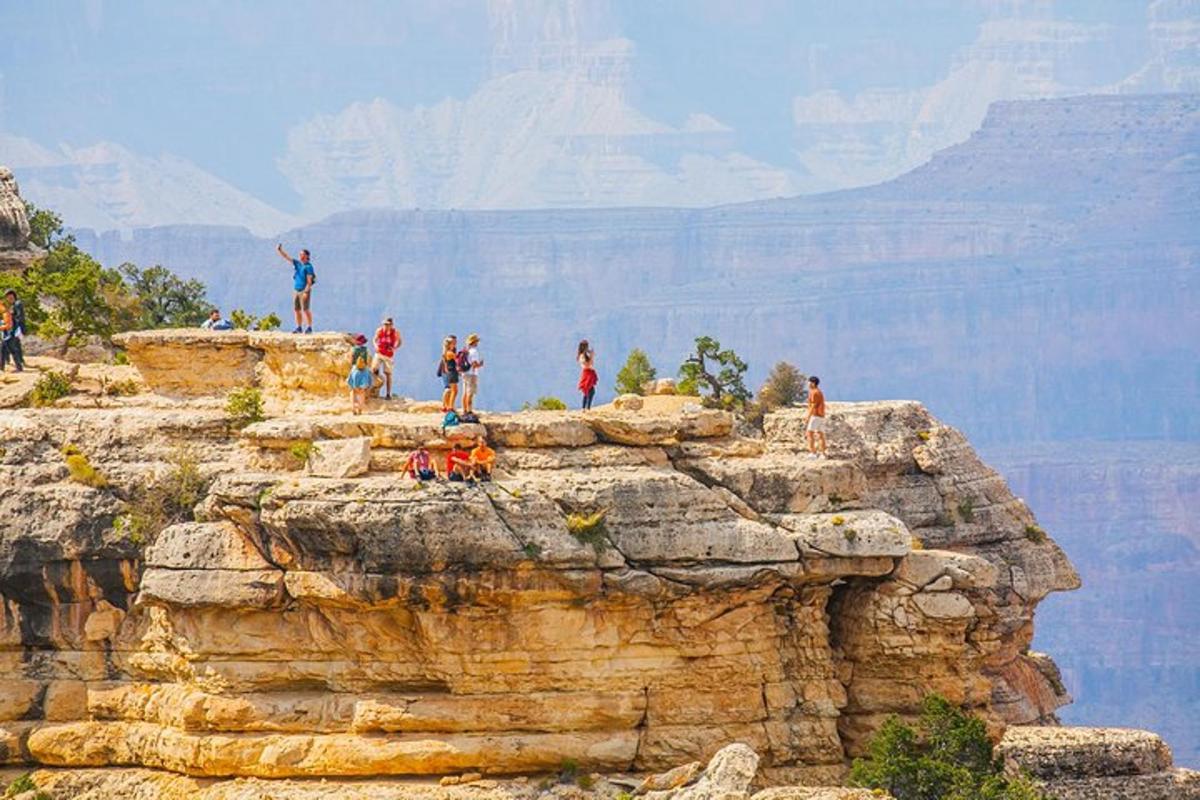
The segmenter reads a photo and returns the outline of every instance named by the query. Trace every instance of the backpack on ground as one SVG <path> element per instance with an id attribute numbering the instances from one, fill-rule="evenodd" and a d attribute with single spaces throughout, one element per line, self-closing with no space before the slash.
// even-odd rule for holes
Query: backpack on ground
<path id="1" fill-rule="evenodd" d="M 460 423 L 479 423 L 479 417 L 473 412 L 464 412 L 458 419 Z"/>
<path id="2" fill-rule="evenodd" d="M 471 363 L 469 357 L 469 353 L 468 349 L 462 349 L 455 355 L 459 373 L 469 372 L 471 369 Z"/>
<path id="3" fill-rule="evenodd" d="M 448 427 L 454 427 L 460 425 L 460 418 L 456 411 L 452 410 L 447 411 L 443 419 L 442 429 L 443 435 Z"/>

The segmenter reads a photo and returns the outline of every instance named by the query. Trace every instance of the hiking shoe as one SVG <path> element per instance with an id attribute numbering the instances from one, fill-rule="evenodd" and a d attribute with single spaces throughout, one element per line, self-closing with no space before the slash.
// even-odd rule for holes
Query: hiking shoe
<path id="1" fill-rule="evenodd" d="M 307 327 L 303 330 L 305 334 L 312 334 L 312 332 L 313 332 L 311 327 Z"/>
<path id="2" fill-rule="evenodd" d="M 302 333 L 302 327 L 300 326 L 296 326 L 292 332 L 294 334 L 298 334 Z"/>

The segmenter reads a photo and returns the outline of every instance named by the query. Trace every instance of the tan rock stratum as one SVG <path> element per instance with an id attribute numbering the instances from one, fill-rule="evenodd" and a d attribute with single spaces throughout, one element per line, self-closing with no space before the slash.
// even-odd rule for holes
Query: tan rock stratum
<path id="1" fill-rule="evenodd" d="M 58 795 L 168 797 L 450 797 L 463 786 L 436 787 L 436 776 L 547 774 L 571 764 L 587 773 L 648 773 L 723 756 L 668 791 L 679 797 L 741 797 L 761 786 L 836 784 L 888 714 L 915 715 L 924 696 L 935 691 L 984 715 L 997 734 L 1010 725 L 1050 724 L 1066 698 L 1049 658 L 1029 652 L 1034 608 L 1048 593 L 1076 588 L 1080 581 L 1065 555 L 962 436 L 913 402 L 830 404 L 829 460 L 806 458 L 799 411 L 769 415 L 762 438 L 740 438 L 725 412 L 625 410 L 483 414 L 481 426 L 500 453 L 495 484 L 414 483 L 398 472 L 407 450 L 421 443 L 444 455 L 440 415 L 385 411 L 354 417 L 337 408 L 296 414 L 294 402 L 306 392 L 332 397 L 341 341 L 190 331 L 128 335 L 123 342 L 153 394 L 65 399 L 55 409 L 0 409 L 0 584 L 5 610 L 0 619 L 0 761 L 37 772 L 45 786 L 77 786 Z M 182 461 L 194 460 L 207 484 L 192 521 L 170 525 L 150 542 L 129 537 L 130 503 Z M 260 387 L 277 415 L 238 431 L 211 397 L 245 383 Z M 310 794 L 303 778 L 370 778 L 411 792 L 355 794 L 363 784 L 336 783 L 346 794 Z M 73 444 L 106 479 L 101 489 L 71 480 L 62 452 Z M 520 797 L 531 785 L 492 782 L 471 796 Z M 319 441 L 319 468 L 297 459 L 295 444 Z M 571 533 L 567 518 L 599 513 L 600 523 Z M 1133 758 L 1138 765 L 1171 763 L 1143 747 Z M 767 797 L 835 797 L 796 790 Z"/>

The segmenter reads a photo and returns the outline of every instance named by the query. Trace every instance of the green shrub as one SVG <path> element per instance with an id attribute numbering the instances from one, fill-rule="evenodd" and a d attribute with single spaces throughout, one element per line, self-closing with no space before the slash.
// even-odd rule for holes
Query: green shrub
<path id="1" fill-rule="evenodd" d="M 4 795 L 5 798 L 14 797 L 22 793 L 35 790 L 38 788 L 32 779 L 31 775 L 27 773 L 16 778 L 8 785 Z"/>
<path id="2" fill-rule="evenodd" d="M 995 757 L 982 720 L 955 707 L 942 697 L 932 695 L 925 699 L 915 729 L 894 716 L 888 718 L 869 743 L 868 757 L 854 760 L 850 774 L 850 783 L 854 786 L 887 791 L 897 800 L 1049 800 L 1027 778 L 1005 776 L 1003 758 Z"/>
<path id="3" fill-rule="evenodd" d="M 317 451 L 317 449 L 312 441 L 304 440 L 292 444 L 289 448 L 289 453 L 300 469 L 306 468 Z"/>
<path id="4" fill-rule="evenodd" d="M 261 392 L 257 388 L 245 387 L 230 392 L 227 397 L 225 411 L 231 425 L 238 429 L 243 428 L 250 424 L 261 421 L 265 418 Z"/>
<path id="5" fill-rule="evenodd" d="M 569 532 L 580 542 L 591 545 L 596 552 L 600 553 L 610 545 L 604 523 L 605 510 L 592 513 L 571 513 L 567 515 L 566 523 Z"/>
<path id="6" fill-rule="evenodd" d="M 122 366 L 129 365 L 130 361 L 125 350 L 118 350 L 113 354 L 112 364 Z"/>
<path id="7" fill-rule="evenodd" d="M 542 396 L 534 403 L 525 402 L 522 406 L 522 410 L 550 410 L 559 411 L 568 409 L 566 405 L 560 398 L 552 396 Z"/>
<path id="8" fill-rule="evenodd" d="M 234 309 L 229 316 L 229 320 L 235 329 L 266 331 L 278 329 L 281 324 L 281 320 L 274 312 L 260 318 L 241 309 Z"/>
<path id="9" fill-rule="evenodd" d="M 159 533 L 169 525 L 193 519 L 193 509 L 204 496 L 207 484 L 202 474 L 194 451 L 188 446 L 178 445 L 167 458 L 168 470 L 161 478 L 136 490 L 126 505 L 125 512 L 114 521 L 114 528 L 128 537 L 134 544 L 141 545 L 152 543 Z"/>
<path id="10" fill-rule="evenodd" d="M 1025 526 L 1024 530 L 1026 539 L 1034 543 L 1039 544 L 1045 543 L 1048 537 L 1044 529 L 1035 524 L 1030 524 Z"/>
<path id="11" fill-rule="evenodd" d="M 109 485 L 106 477 L 92 465 L 87 456 L 76 446 L 72 444 L 65 444 L 61 451 L 64 456 L 70 479 L 77 483 L 94 488 L 105 488 Z"/>
<path id="12" fill-rule="evenodd" d="M 537 560 L 541 555 L 543 551 L 542 547 L 536 543 L 532 542 L 527 542 L 522 546 L 522 550 L 527 559 L 533 560 Z"/>
<path id="13" fill-rule="evenodd" d="M 615 389 L 618 394 L 644 394 L 646 383 L 655 379 L 657 372 L 651 363 L 648 356 L 643 350 L 636 348 L 630 352 L 624 365 L 617 374 Z"/>
<path id="14" fill-rule="evenodd" d="M 123 379 L 108 383 L 103 384 L 103 390 L 104 394 L 112 396 L 130 396 L 140 393 L 141 388 L 137 381 L 133 379 Z"/>
<path id="15" fill-rule="evenodd" d="M 579 773 L 579 764 L 575 759 L 565 758 L 560 762 L 560 775 L 563 780 L 570 781 L 574 781 Z"/>
<path id="16" fill-rule="evenodd" d="M 28 400 L 33 407 L 41 407 L 53 405 L 56 401 L 70 394 L 72 388 L 70 379 L 60 372 L 51 370 L 41 375 L 37 380 Z"/>
<path id="17" fill-rule="evenodd" d="M 969 523 L 973 522 L 975 517 L 974 510 L 974 501 L 970 498 L 964 498 L 957 504 L 957 510 L 962 521 Z"/>

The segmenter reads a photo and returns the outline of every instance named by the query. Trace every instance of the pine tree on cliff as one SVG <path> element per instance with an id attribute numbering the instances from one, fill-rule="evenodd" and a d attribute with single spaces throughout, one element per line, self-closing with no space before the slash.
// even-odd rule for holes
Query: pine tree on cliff
<path id="1" fill-rule="evenodd" d="M 744 384 L 744 375 L 748 368 L 746 363 L 731 349 L 722 349 L 719 341 L 707 336 L 702 336 L 695 339 L 696 351 L 686 359 L 679 369 L 680 378 L 679 391 L 683 394 L 700 394 L 706 390 L 705 403 L 711 406 L 730 409 L 740 409 L 751 398 L 751 394 Z M 715 373 L 709 369 L 716 369 Z"/>

